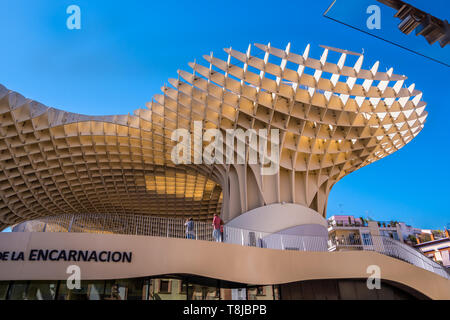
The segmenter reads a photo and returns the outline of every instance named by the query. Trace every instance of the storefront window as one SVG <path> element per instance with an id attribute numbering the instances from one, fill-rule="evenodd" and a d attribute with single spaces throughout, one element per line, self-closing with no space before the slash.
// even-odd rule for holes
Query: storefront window
<path id="1" fill-rule="evenodd" d="M 57 281 L 15 281 L 11 283 L 9 291 L 9 295 L 7 298 L 8 283 L 9 282 L 5 282 L 0 284 L 0 300 L 4 300 L 8 298 L 10 300 L 54 300 L 56 292 L 57 286 Z"/>
<path id="2" fill-rule="evenodd" d="M 231 298 L 228 296 L 226 296 L 222 299 L 229 300 L 247 300 L 247 289 L 245 288 L 235 288 L 233 289 L 229 289 L 231 293 Z"/>
<path id="3" fill-rule="evenodd" d="M 233 298 L 233 289 L 227 288 L 221 288 L 220 291 L 220 296 L 221 300 L 232 300 Z"/>
<path id="4" fill-rule="evenodd" d="M 28 287 L 27 296 L 27 300 L 54 300 L 55 298 L 57 286 L 57 281 L 50 282 L 38 281 L 31 281 Z"/>
<path id="5" fill-rule="evenodd" d="M 0 300 L 4 300 L 6 299 L 7 291 L 8 293 L 9 282 L 0 282 Z"/>
<path id="6" fill-rule="evenodd" d="M 259 287 L 255 287 L 249 288 L 247 289 L 248 299 L 249 300 L 273 300 L 274 298 L 273 286 L 257 286 Z"/>
<path id="7" fill-rule="evenodd" d="M 88 300 L 102 300 L 104 296 L 105 282 L 103 281 L 93 281 L 95 282 L 90 282 L 89 281 L 87 290 Z"/>
<path id="8" fill-rule="evenodd" d="M 144 282 L 143 288 L 143 292 L 142 299 L 145 300 L 150 300 L 150 279 L 145 279 Z"/>
<path id="9" fill-rule="evenodd" d="M 187 300 L 187 287 L 186 283 L 182 279 L 176 278 L 158 278 L 154 279 L 150 279 L 149 284 L 150 300 Z"/>
<path id="10" fill-rule="evenodd" d="M 27 300 L 27 296 L 28 282 L 26 281 L 15 281 L 12 285 L 10 289 L 8 300 Z"/>
<path id="11" fill-rule="evenodd" d="M 123 300 L 143 300 L 147 294 L 147 290 L 145 285 L 145 279 L 142 278 L 138 279 L 116 280 L 114 283 L 117 287 L 119 297 Z"/>
<path id="12" fill-rule="evenodd" d="M 22 281 L 0 282 L 0 300 L 10 299 L 15 300 L 221 300 L 246 299 L 246 289 L 233 289 L 222 287 L 219 280 L 205 278 L 194 276 L 171 276 L 166 277 L 111 280 L 82 280 L 79 289 L 69 289 L 66 281 Z M 256 287 L 249 289 L 254 291 L 253 295 L 259 297 L 254 299 L 273 299 L 273 294 L 271 285 L 266 287 Z M 236 291 L 239 291 L 239 297 L 236 296 Z"/>
<path id="13" fill-rule="evenodd" d="M 124 295 L 123 291 L 122 294 L 119 289 L 119 286 L 114 282 L 116 281 L 106 281 L 105 286 L 105 291 L 104 300 L 122 300 Z"/>
<path id="14" fill-rule="evenodd" d="M 105 282 L 103 281 L 81 281 L 81 285 L 80 289 L 71 289 L 73 290 L 68 289 L 66 281 L 61 281 L 58 293 L 58 300 L 101 300 L 104 298 Z"/>
<path id="15" fill-rule="evenodd" d="M 159 292 L 165 294 L 170 294 L 171 292 L 171 287 L 170 289 L 171 281 L 172 280 L 161 279 L 160 281 Z"/>

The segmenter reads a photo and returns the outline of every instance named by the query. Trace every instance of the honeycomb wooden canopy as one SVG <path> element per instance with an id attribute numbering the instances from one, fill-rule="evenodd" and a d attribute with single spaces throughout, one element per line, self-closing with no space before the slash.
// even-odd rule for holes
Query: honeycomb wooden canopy
<path id="1" fill-rule="evenodd" d="M 377 62 L 369 69 L 363 69 L 363 55 L 355 56 L 349 51 L 325 47 L 319 60 L 309 57 L 310 45 L 300 54 L 292 53 L 289 45 L 283 50 L 267 45 L 255 44 L 260 53 L 252 55 L 252 46 L 245 53 L 226 48 L 227 58 L 220 59 L 211 54 L 204 57 L 206 64 L 190 63 L 191 72 L 179 71 L 178 78 L 169 80 L 170 86 L 163 86 L 161 95 L 156 95 L 146 108 L 138 109 L 131 115 L 103 116 L 85 116 L 47 107 L 0 86 L 0 228 L 26 220 L 70 213 L 139 214 L 162 216 L 192 216 L 197 219 L 208 219 L 215 213 L 221 213 L 225 221 L 247 211 L 267 204 L 284 202 L 302 204 L 325 216 L 327 199 L 332 186 L 344 176 L 400 149 L 414 138 L 423 128 L 427 115 L 421 93 L 414 85 L 404 86 L 406 77 L 394 74 L 392 68 L 382 73 Z M 244 164 L 173 164 L 170 153 L 176 142 L 170 139 L 175 129 L 184 128 L 192 131 L 194 121 L 201 121 L 204 129 L 280 129 L 280 169 L 275 175 L 261 175 L 258 165 Z"/>

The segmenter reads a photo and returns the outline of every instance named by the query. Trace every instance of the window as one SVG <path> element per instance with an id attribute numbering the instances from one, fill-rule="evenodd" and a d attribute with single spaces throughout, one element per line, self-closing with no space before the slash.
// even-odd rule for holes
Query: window
<path id="1" fill-rule="evenodd" d="M 247 299 L 250 300 L 273 300 L 274 298 L 273 286 L 260 286 L 256 287 L 248 288 L 247 293 Z"/>
<path id="2" fill-rule="evenodd" d="M 11 286 L 8 299 L 11 300 L 28 300 L 26 294 L 28 290 L 28 282 L 26 281 L 15 281 Z"/>
<path id="3" fill-rule="evenodd" d="M 54 300 L 55 298 L 57 285 L 57 281 L 52 282 L 38 281 L 32 281 L 28 287 L 27 298 L 29 300 Z"/>
<path id="4" fill-rule="evenodd" d="M 372 238 L 371 239 L 371 234 L 369 233 L 364 233 L 362 234 L 363 240 L 363 244 L 367 246 L 373 245 Z"/>
<path id="5" fill-rule="evenodd" d="M 160 284 L 159 291 L 161 293 L 170 293 L 170 287 L 169 289 L 170 284 L 170 280 L 160 280 Z"/>
<path id="6" fill-rule="evenodd" d="M 150 295 L 149 295 L 151 291 L 150 279 L 145 279 L 144 281 L 142 293 L 142 300 L 150 300 Z"/>
<path id="7" fill-rule="evenodd" d="M 92 281 L 94 282 L 90 282 L 87 287 L 87 291 L 88 299 L 91 300 L 102 300 L 104 291 L 104 281 Z"/>
<path id="8" fill-rule="evenodd" d="M 187 300 L 187 283 L 181 278 L 154 278 L 149 280 L 149 300 Z"/>
<path id="9" fill-rule="evenodd" d="M 256 294 L 259 295 L 265 295 L 264 288 L 265 287 L 260 286 L 262 287 L 257 287 L 257 291 Z"/>
<path id="10" fill-rule="evenodd" d="M 220 298 L 220 291 L 218 287 L 214 286 L 215 287 L 209 286 L 200 285 L 189 283 L 188 288 L 188 295 L 187 299 L 190 300 L 219 300 Z"/>
<path id="11" fill-rule="evenodd" d="M 116 280 L 115 282 L 118 287 L 119 293 L 122 298 L 122 300 L 142 300 L 144 296 L 145 297 L 144 287 L 145 281 L 141 278 L 137 279 Z"/>
<path id="12" fill-rule="evenodd" d="M 54 300 L 55 298 L 57 283 L 57 281 L 15 281 L 11 283 L 8 300 Z M 6 297 L 8 286 L 8 282 L 2 282 L 0 285 L 0 300 L 6 299 Z"/>
<path id="13" fill-rule="evenodd" d="M 107 281 L 106 285 L 105 286 L 105 290 L 104 299 L 107 300 L 123 300 L 126 296 L 126 292 L 124 292 L 124 288 L 119 287 L 119 285 L 113 281 Z"/>
<path id="14" fill-rule="evenodd" d="M 81 281 L 81 285 L 80 289 L 68 289 L 66 281 L 61 281 L 59 287 L 57 300 L 102 300 L 104 291 L 104 287 L 105 281 Z"/>

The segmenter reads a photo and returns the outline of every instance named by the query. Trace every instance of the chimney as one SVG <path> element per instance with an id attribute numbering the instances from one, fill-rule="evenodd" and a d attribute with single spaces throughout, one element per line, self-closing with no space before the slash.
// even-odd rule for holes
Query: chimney
<path id="1" fill-rule="evenodd" d="M 420 244 L 421 242 L 419 237 L 417 236 L 416 235 L 416 240 L 417 244 Z"/>
<path id="2" fill-rule="evenodd" d="M 435 240 L 433 232 L 431 231 L 430 235 L 431 239 L 431 241 L 434 241 Z"/>
<path id="3" fill-rule="evenodd" d="M 447 228 L 445 231 L 445 236 L 446 238 L 450 238 L 449 230 Z"/>

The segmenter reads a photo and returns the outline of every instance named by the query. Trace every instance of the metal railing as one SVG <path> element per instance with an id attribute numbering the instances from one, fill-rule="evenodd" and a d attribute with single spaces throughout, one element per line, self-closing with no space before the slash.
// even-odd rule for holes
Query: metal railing
<path id="1" fill-rule="evenodd" d="M 14 227 L 13 231 L 24 232 L 63 232 L 86 233 L 113 234 L 138 235 L 178 238 L 187 238 L 185 222 L 183 219 L 130 215 L 112 215 L 90 214 L 83 214 L 81 215 L 64 215 L 46 218 L 39 220 L 29 221 Z M 263 248 L 287 250 L 312 251 L 327 251 L 328 247 L 325 239 L 320 237 L 289 235 L 274 234 L 224 226 L 223 229 L 223 242 Z M 213 228 L 212 223 L 197 221 L 193 221 L 194 226 L 191 235 L 195 240 L 216 241 L 213 237 Z"/>
<path id="2" fill-rule="evenodd" d="M 450 280 L 449 270 L 427 257 L 417 250 L 401 242 L 385 236 L 373 236 L 363 240 L 358 237 L 350 238 L 332 239 L 328 240 L 322 237 L 292 235 L 276 233 L 276 234 L 223 226 L 223 241 L 227 243 L 271 249 L 305 251 L 331 251 L 340 247 L 352 247 L 353 249 L 375 251 L 396 258 L 437 274 Z M 187 238 L 186 222 L 182 219 L 148 216 L 126 215 L 83 214 L 79 215 L 63 215 L 25 222 L 14 227 L 13 232 L 63 232 L 109 234 L 137 235 L 178 238 Z M 214 241 L 212 223 L 193 221 L 192 238 L 197 240 Z"/>
<path id="3" fill-rule="evenodd" d="M 63 215 L 25 222 L 14 227 L 12 231 L 21 232 L 61 232 L 84 233 L 109 234 L 139 235 L 176 238 L 186 238 L 186 229 L 184 220 L 150 216 L 126 215 L 85 214 L 75 215 Z M 199 221 L 193 221 L 194 225 L 193 229 L 194 239 L 199 240 L 213 241 L 212 232 L 213 228 L 211 224 Z"/>
<path id="4" fill-rule="evenodd" d="M 328 240 L 329 251 L 338 250 L 339 248 L 343 248 L 360 250 L 375 251 L 388 256 L 396 258 L 440 275 L 445 278 L 450 279 L 450 275 L 448 269 L 429 258 L 419 251 L 397 240 L 386 236 L 376 235 L 372 235 L 369 238 L 363 239 L 359 237 L 343 237 Z"/>
<path id="5" fill-rule="evenodd" d="M 262 232 L 230 227 L 224 227 L 224 242 L 228 243 L 239 244 L 245 246 L 250 246 L 262 248 L 285 250 L 308 251 L 328 251 L 327 241 L 323 237 L 307 236 L 294 235 L 275 233 L 277 234 Z"/>
<path id="6" fill-rule="evenodd" d="M 374 250 L 384 254 L 404 261 L 424 269 L 435 273 L 445 278 L 450 279 L 450 274 L 448 269 L 424 255 L 424 254 L 413 248 L 401 242 L 396 240 L 389 237 L 381 236 L 373 236 Z"/>
<path id="7" fill-rule="evenodd" d="M 360 237 L 352 237 L 346 236 L 348 237 L 341 237 L 330 239 L 328 241 L 328 246 L 330 249 L 334 248 L 343 247 L 362 246 L 362 243 Z"/>

